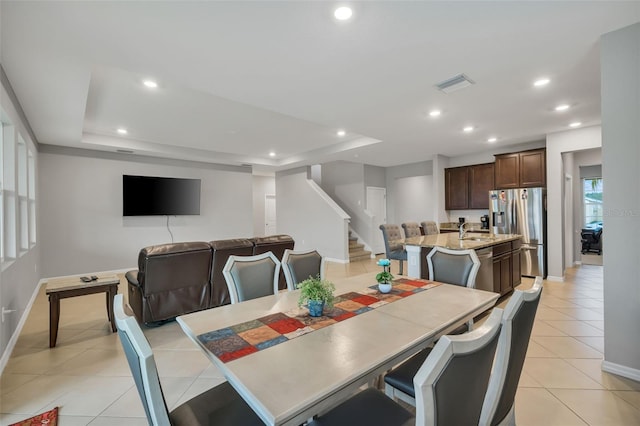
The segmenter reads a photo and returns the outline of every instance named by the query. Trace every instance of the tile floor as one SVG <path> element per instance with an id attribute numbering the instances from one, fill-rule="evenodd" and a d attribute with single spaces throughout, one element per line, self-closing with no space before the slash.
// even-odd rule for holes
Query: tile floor
<path id="1" fill-rule="evenodd" d="M 60 405 L 60 422 L 61 426 L 84 425 L 146 425 L 144 413 L 117 335 L 111 332 L 106 319 L 103 294 L 66 299 L 62 301 L 60 327 L 57 348 L 48 349 L 48 304 L 43 288 L 40 292 L 12 355 L 0 379 L 0 425 L 6 425 Z M 516 399 L 517 425 L 562 425 L 640 425 L 640 383 L 600 371 L 603 348 L 603 298 L 601 266 L 584 265 L 568 271 L 565 283 L 546 281 Z M 175 322 L 144 330 L 153 347 L 168 405 L 172 407 L 224 380 L 222 376 L 184 335 Z M 326 276 L 330 279 L 370 272 L 378 272 L 379 268 L 372 259 L 347 265 L 328 263 Z M 522 288 L 532 285 L 530 280 L 526 280 Z M 125 290 L 124 279 L 120 291 Z M 506 299 L 498 304 L 504 307 Z M 398 270 L 394 261 L 393 272 Z"/>

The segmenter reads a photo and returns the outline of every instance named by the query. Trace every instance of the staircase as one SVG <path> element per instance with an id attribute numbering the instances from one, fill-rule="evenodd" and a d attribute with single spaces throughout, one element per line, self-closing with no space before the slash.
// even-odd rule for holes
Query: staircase
<path id="1" fill-rule="evenodd" d="M 358 261 L 363 260 L 367 260 L 371 259 L 371 252 L 364 249 L 364 245 L 359 243 L 357 237 L 353 237 L 351 234 L 351 231 L 349 231 L 349 258 L 350 262 Z"/>

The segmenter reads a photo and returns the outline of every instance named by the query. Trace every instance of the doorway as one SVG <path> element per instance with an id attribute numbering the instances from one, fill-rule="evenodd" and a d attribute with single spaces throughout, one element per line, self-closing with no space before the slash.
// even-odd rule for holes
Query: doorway
<path id="1" fill-rule="evenodd" d="M 277 226 L 276 217 L 276 196 L 273 194 L 265 194 L 265 236 L 267 236 L 276 234 L 276 224 Z"/>

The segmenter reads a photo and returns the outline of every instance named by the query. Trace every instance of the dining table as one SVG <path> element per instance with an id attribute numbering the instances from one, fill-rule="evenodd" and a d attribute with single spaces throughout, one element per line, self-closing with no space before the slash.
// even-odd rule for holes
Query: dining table
<path id="1" fill-rule="evenodd" d="M 343 313 L 332 318 L 324 317 L 310 326 L 294 330 L 268 326 L 277 323 L 289 326 L 298 315 L 305 322 L 306 309 L 298 306 L 299 291 L 282 291 L 277 294 L 178 316 L 177 321 L 187 336 L 197 345 L 261 419 L 266 425 L 298 425 L 338 404 L 394 366 L 433 343 L 439 337 L 493 307 L 499 294 L 460 286 L 415 279 L 394 280 L 394 291 L 398 296 L 380 301 L 374 274 L 366 273 L 334 280 L 337 299 L 334 309 Z M 240 335 L 244 337 L 242 349 L 235 351 L 219 342 L 239 343 Z M 263 340 L 269 337 L 268 344 L 252 343 L 251 339 Z"/>

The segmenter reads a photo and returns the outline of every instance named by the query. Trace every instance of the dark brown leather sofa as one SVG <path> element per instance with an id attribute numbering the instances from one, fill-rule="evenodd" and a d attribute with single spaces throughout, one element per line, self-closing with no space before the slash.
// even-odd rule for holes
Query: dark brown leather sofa
<path id="1" fill-rule="evenodd" d="M 158 324 L 184 314 L 231 303 L 226 283 L 221 271 L 231 255 L 247 256 L 271 251 L 281 261 L 285 250 L 294 248 L 294 241 L 289 235 L 276 235 L 250 239 L 233 239 L 204 242 L 188 242 L 157 245 L 144 248 L 140 251 L 138 259 L 138 270 L 128 271 L 125 276 L 128 282 L 129 303 L 137 319 L 146 324 Z M 279 288 L 286 289 L 286 283 L 282 275 Z"/>
<path id="2" fill-rule="evenodd" d="M 253 255 L 254 245 L 252 241 L 248 239 L 229 239 L 225 240 L 212 241 L 209 243 L 212 248 L 213 256 L 213 262 L 210 280 L 212 284 L 212 289 L 210 307 L 215 307 L 228 304 L 230 303 L 230 298 L 227 286 L 222 271 L 230 255 L 246 256 Z"/>
<path id="3" fill-rule="evenodd" d="M 138 271 L 128 271 L 125 276 L 128 282 L 129 303 L 136 316 L 141 322 L 148 323 L 157 322 L 172 318 L 178 315 L 205 309 L 210 306 L 211 294 L 210 275 L 212 258 L 210 245 L 205 242 L 187 242 L 185 243 L 163 244 L 144 248 L 140 251 L 138 259 Z"/>

